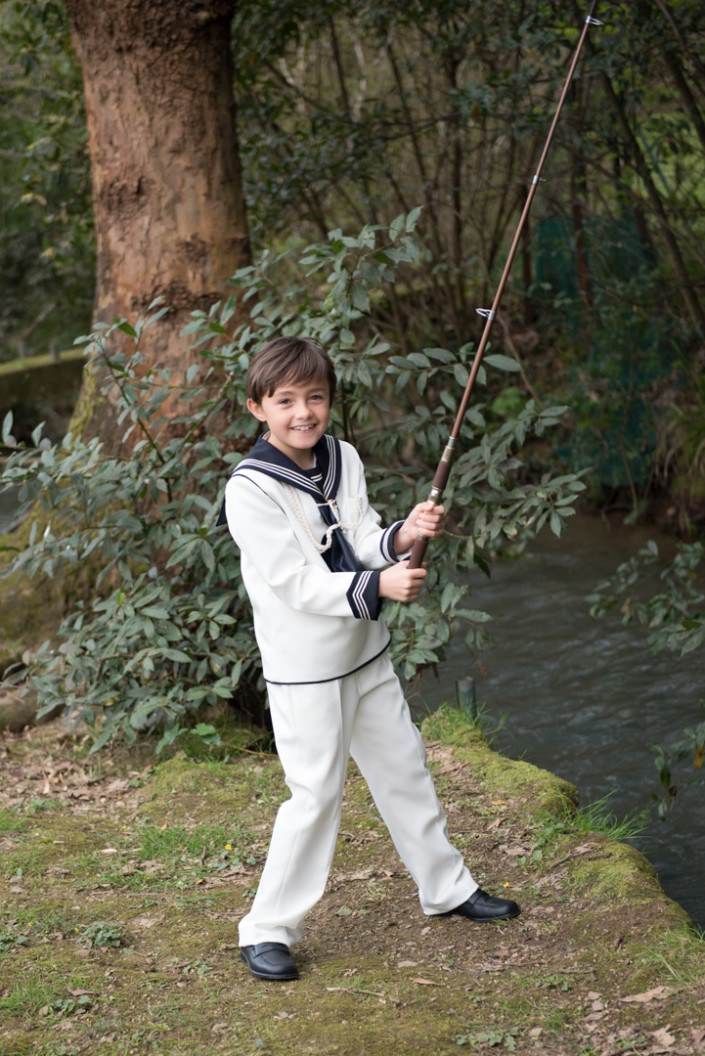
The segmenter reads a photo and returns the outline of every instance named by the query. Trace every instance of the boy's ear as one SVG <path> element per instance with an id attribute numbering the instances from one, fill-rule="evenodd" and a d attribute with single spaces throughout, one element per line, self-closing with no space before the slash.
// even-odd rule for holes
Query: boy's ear
<path id="1" fill-rule="evenodd" d="M 251 414 L 256 417 L 259 421 L 264 422 L 267 420 L 260 403 L 251 398 L 247 398 L 247 407 Z"/>

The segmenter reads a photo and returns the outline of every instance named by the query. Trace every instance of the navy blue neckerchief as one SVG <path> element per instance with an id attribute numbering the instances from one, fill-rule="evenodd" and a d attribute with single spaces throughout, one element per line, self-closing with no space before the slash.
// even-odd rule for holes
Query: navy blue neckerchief
<path id="1" fill-rule="evenodd" d="M 314 445 L 315 465 L 313 470 L 303 470 L 287 456 L 261 436 L 250 451 L 235 468 L 233 476 L 244 470 L 256 470 L 312 496 L 326 525 L 330 526 L 338 522 L 330 503 L 336 497 L 340 481 L 342 462 L 339 440 L 326 434 Z M 332 572 L 358 572 L 364 570 L 342 529 L 338 529 L 331 534 L 331 546 L 321 555 Z M 216 527 L 226 524 L 225 500 L 223 502 Z"/>

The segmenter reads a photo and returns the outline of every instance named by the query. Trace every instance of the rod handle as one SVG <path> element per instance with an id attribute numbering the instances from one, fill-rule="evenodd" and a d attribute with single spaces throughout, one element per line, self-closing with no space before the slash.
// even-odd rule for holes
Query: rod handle
<path id="1" fill-rule="evenodd" d="M 454 454 L 455 437 L 451 436 L 448 440 L 441 459 L 437 468 L 427 500 L 435 505 L 440 504 L 449 476 Z M 409 561 L 409 569 L 416 569 L 422 566 L 425 553 L 430 540 L 425 536 L 419 534 L 413 545 Z"/>
<path id="2" fill-rule="evenodd" d="M 412 547 L 408 568 L 413 569 L 417 569 L 422 567 L 424 557 L 429 541 L 427 537 L 418 535 Z"/>

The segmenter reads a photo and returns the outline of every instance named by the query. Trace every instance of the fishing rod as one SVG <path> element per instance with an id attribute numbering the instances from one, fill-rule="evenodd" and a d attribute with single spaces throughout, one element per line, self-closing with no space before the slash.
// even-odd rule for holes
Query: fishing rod
<path id="1" fill-rule="evenodd" d="M 436 505 L 440 503 L 450 474 L 456 444 L 469 401 L 504 290 L 538 186 L 542 182 L 541 173 L 553 139 L 556 127 L 582 51 L 589 27 L 603 25 L 601 21 L 593 16 L 598 0 L 593 0 L 581 32 L 548 134 L 539 160 L 503 270 L 491 308 L 477 308 L 476 312 L 486 320 L 470 373 L 456 417 L 446 445 L 437 468 L 427 500 Z M 409 569 L 421 568 L 429 539 L 419 533 L 411 551 Z"/>

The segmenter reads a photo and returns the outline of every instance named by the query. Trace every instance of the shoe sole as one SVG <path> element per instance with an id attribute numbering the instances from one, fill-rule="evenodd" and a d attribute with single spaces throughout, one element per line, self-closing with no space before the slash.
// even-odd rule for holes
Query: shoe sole
<path id="1" fill-rule="evenodd" d="M 522 914 L 520 909 L 516 912 L 494 917 L 476 917 L 460 913 L 454 910 L 439 914 L 439 916 L 448 918 L 453 916 L 457 916 L 475 923 L 491 923 L 515 919 Z"/>

